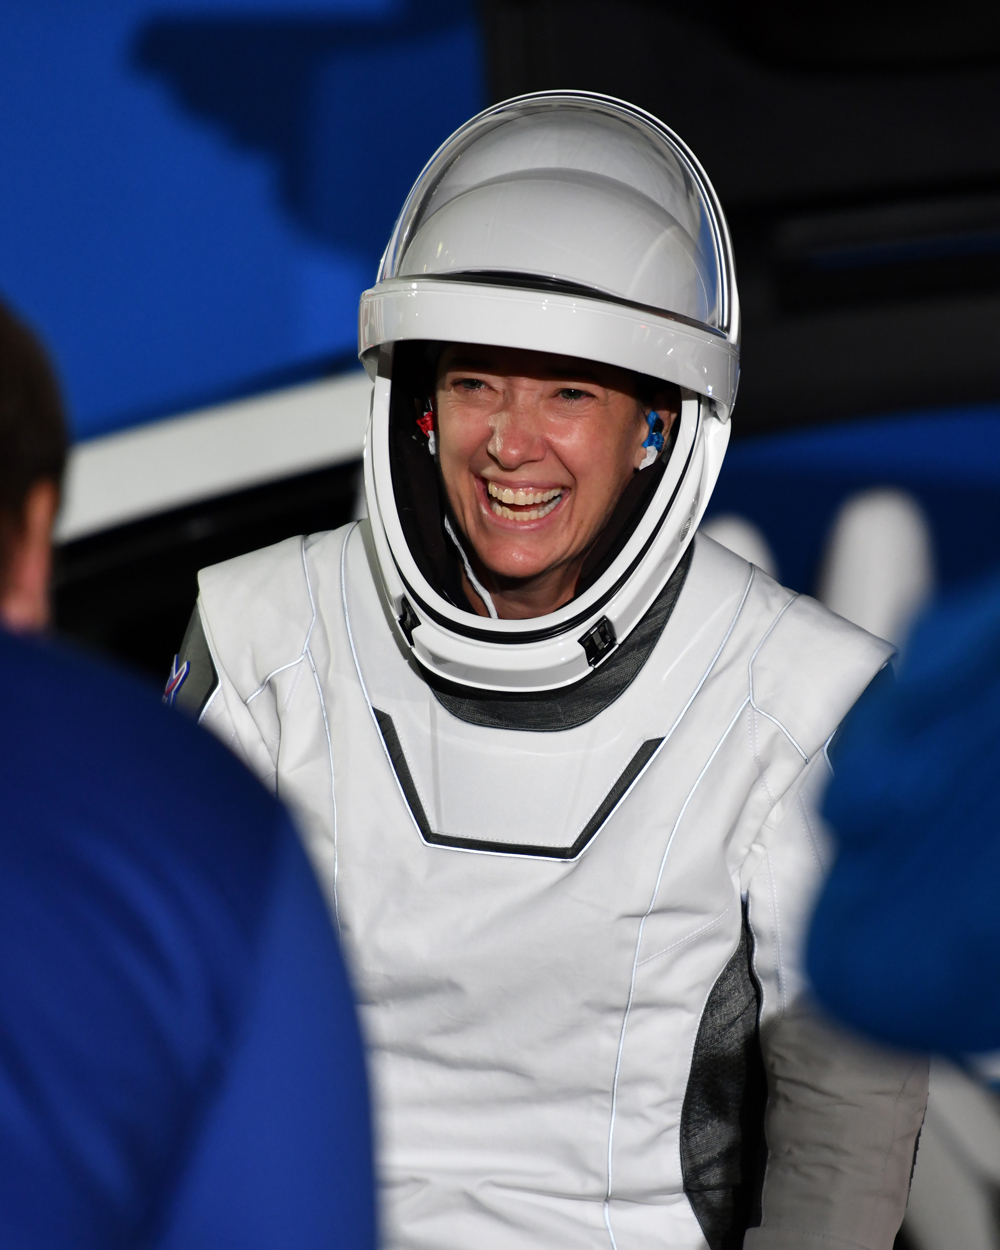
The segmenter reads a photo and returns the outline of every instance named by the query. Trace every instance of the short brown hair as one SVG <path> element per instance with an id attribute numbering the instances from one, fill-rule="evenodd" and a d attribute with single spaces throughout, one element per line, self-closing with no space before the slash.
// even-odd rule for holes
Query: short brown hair
<path id="1" fill-rule="evenodd" d="M 67 455 L 67 434 L 60 389 L 46 351 L 35 334 L 0 301 L 0 538 L 19 528 L 23 519 L 26 500 L 30 490 L 39 480 L 49 480 L 60 488 Z"/>

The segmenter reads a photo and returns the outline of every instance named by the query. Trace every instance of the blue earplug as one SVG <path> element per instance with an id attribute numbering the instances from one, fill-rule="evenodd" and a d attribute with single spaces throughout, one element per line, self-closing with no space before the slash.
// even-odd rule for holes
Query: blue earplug
<path id="1" fill-rule="evenodd" d="M 649 433 L 642 446 L 648 448 L 654 448 L 658 454 L 664 447 L 663 424 L 655 410 L 651 410 L 646 418 L 649 429 Z"/>

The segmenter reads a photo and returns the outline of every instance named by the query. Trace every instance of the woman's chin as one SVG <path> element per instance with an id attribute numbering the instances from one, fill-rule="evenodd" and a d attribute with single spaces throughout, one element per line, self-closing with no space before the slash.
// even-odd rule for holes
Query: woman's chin
<path id="1" fill-rule="evenodd" d="M 505 582 L 526 583 L 554 572 L 564 561 L 562 552 L 538 550 L 536 545 L 525 542 L 521 550 L 511 550 L 512 543 L 508 542 L 504 550 L 498 551 L 493 544 L 487 544 L 482 551 L 477 551 L 479 558 L 493 577 Z"/>

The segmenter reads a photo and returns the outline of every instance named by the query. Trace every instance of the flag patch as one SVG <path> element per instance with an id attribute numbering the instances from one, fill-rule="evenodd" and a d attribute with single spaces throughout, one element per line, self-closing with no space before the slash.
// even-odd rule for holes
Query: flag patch
<path id="1" fill-rule="evenodd" d="M 179 655 L 175 655 L 163 696 L 163 701 L 166 706 L 174 706 L 176 698 L 190 671 L 190 661 L 185 661 L 180 665 Z"/>

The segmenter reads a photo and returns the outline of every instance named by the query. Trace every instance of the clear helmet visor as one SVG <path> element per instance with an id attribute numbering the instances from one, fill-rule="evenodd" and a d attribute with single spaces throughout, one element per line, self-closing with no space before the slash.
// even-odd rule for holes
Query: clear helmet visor
<path id="1" fill-rule="evenodd" d="M 478 116 L 452 136 L 427 166 L 407 200 L 382 263 L 378 280 L 489 275 L 497 282 L 504 275 L 597 292 L 628 304 L 652 309 L 734 337 L 729 240 L 712 189 L 691 152 L 656 119 L 624 103 L 578 93 L 552 92 L 502 104 Z"/>

